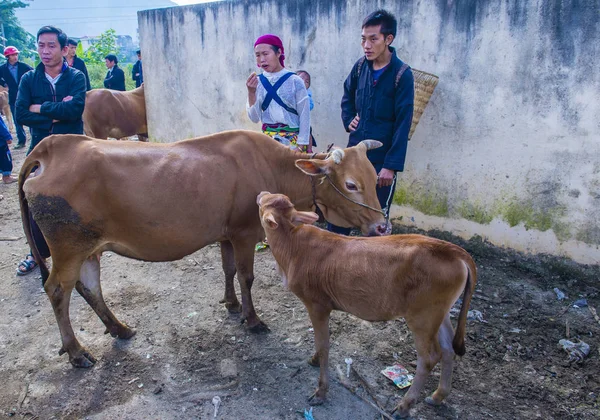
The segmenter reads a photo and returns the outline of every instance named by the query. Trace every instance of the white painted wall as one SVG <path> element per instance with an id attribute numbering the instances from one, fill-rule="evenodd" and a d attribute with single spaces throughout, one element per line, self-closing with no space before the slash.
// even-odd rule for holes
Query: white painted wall
<path id="1" fill-rule="evenodd" d="M 275 33 L 284 40 L 287 67 L 311 72 L 316 105 L 312 115 L 315 134 L 321 147 L 331 142 L 344 146 L 347 139 L 340 120 L 342 84 L 354 62 L 361 56 L 360 29 L 362 18 L 381 6 L 395 13 L 400 23 L 395 45 L 401 58 L 412 66 L 439 75 L 440 82 L 410 144 L 405 172 L 400 175 L 400 188 L 409 193 L 409 205 L 395 210 L 423 228 L 440 227 L 468 236 L 479 233 L 495 243 L 528 251 L 561 254 L 589 263 L 600 263 L 600 71 L 600 27 L 597 22 L 600 0 L 556 2 L 552 0 L 405 0 L 401 1 L 333 0 L 253 0 L 222 2 L 140 12 L 138 16 L 143 54 L 150 136 L 156 141 L 169 142 L 232 128 L 260 129 L 245 116 L 246 78 L 255 68 L 252 45 L 259 34 Z M 445 203 L 444 217 L 428 217 L 434 211 L 430 202 Z M 481 224 L 463 218 L 477 219 L 477 211 L 487 216 Z"/>

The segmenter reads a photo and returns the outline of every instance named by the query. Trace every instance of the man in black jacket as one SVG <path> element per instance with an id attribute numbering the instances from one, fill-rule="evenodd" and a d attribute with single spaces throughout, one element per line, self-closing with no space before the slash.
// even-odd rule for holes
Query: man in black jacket
<path id="1" fill-rule="evenodd" d="M 143 82 L 143 74 L 142 61 L 141 50 L 137 50 L 136 52 L 138 59 L 132 68 L 132 78 L 136 83 L 136 88 L 141 86 Z"/>
<path id="2" fill-rule="evenodd" d="M 15 125 L 18 141 L 17 145 L 13 146 L 16 150 L 24 147 L 26 143 L 26 135 L 22 125 L 17 123 L 16 118 L 15 106 L 19 83 L 24 74 L 33 69 L 28 65 L 19 61 L 19 52 L 17 48 L 13 46 L 9 46 L 5 48 L 4 52 L 7 62 L 0 67 L 0 82 L 4 87 L 8 86 L 9 100 L 10 109 L 12 114 Z"/>
<path id="3" fill-rule="evenodd" d="M 122 91 L 126 91 L 125 84 L 125 78 L 124 73 L 122 69 L 118 67 L 118 60 L 116 56 L 112 54 L 110 54 L 105 57 L 105 63 L 107 68 L 109 69 L 105 78 L 104 83 L 105 88 L 110 89 Z"/>
<path id="4" fill-rule="evenodd" d="M 78 41 L 74 39 L 69 38 L 67 42 L 68 52 L 67 50 L 66 60 L 68 65 L 82 72 L 86 79 L 86 89 L 87 91 L 91 90 L 91 86 L 87 68 L 84 61 L 78 57 L 77 58 L 76 52 Z"/>
<path id="5" fill-rule="evenodd" d="M 83 125 L 82 116 L 84 108 L 86 95 L 86 80 L 82 72 L 67 65 L 63 57 L 67 52 L 67 35 L 61 30 L 51 26 L 44 26 L 37 33 L 38 52 L 41 62 L 34 70 L 24 75 L 20 83 L 16 103 L 16 118 L 19 123 L 27 125 L 31 128 L 32 139 L 28 154 L 46 137 L 53 134 L 83 134 Z M 49 257 L 50 253 L 41 231 L 30 215 L 34 240 L 43 258 Z M 17 275 L 24 275 L 32 271 L 38 265 L 30 253 L 19 265 L 17 269 Z"/>
<path id="6" fill-rule="evenodd" d="M 367 155 L 378 174 L 378 185 L 377 192 L 381 207 L 388 216 L 396 185 L 396 172 L 403 172 L 407 149 L 409 133 L 413 115 L 414 97 L 414 81 L 411 69 L 398 58 L 394 48 L 390 46 L 396 35 L 397 22 L 394 16 L 385 10 L 378 10 L 365 18 L 362 27 L 362 45 L 365 56 L 356 62 L 344 84 L 344 93 L 341 104 L 344 128 L 350 133 L 348 147 L 353 146 L 366 139 L 373 139 L 382 142 L 384 146 L 369 151 Z M 328 230 L 349 235 L 349 229 L 330 225 Z"/>

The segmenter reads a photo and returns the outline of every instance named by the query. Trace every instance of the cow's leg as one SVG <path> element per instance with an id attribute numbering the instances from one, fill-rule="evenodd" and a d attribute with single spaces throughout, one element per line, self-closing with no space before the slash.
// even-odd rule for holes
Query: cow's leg
<path id="1" fill-rule="evenodd" d="M 441 369 L 441 374 L 439 384 L 437 389 L 431 396 L 426 398 L 426 402 L 432 405 L 438 405 L 450 394 L 452 382 L 453 365 L 455 353 L 452 344 L 454 333 L 450 319 L 449 314 L 447 314 L 439 330 L 438 339 L 441 349 L 442 354 Z"/>
<path id="2" fill-rule="evenodd" d="M 224 298 L 219 302 L 224 304 L 230 313 L 237 313 L 241 312 L 242 308 L 235 293 L 234 281 L 234 277 L 236 273 L 235 256 L 233 246 L 230 241 L 222 241 L 221 244 L 222 267 L 225 275 L 225 291 Z"/>
<path id="3" fill-rule="evenodd" d="M 103 298 L 100 280 L 100 267 L 99 256 L 91 255 L 83 264 L 80 271 L 80 279 L 75 286 L 79 293 L 93 309 L 102 321 L 106 327 L 105 333 L 109 333 L 113 337 L 128 339 L 134 336 L 136 332 L 125 324 L 119 321 L 106 305 Z"/>
<path id="4" fill-rule="evenodd" d="M 78 279 L 81 262 L 79 261 L 60 262 L 53 255 L 53 266 L 50 274 L 44 286 L 44 288 L 51 302 L 59 328 L 61 334 L 62 346 L 59 351 L 59 355 L 68 353 L 70 363 L 76 367 L 91 367 L 96 361 L 89 351 L 80 344 L 75 336 L 70 322 L 69 309 L 70 299 L 73 288 Z"/>
<path id="5" fill-rule="evenodd" d="M 315 354 L 308 362 L 314 366 L 320 366 L 320 372 L 318 386 L 314 394 L 309 399 L 310 405 L 319 405 L 324 403 L 328 389 L 328 367 L 329 345 L 329 319 L 331 310 L 320 306 L 315 305 L 307 308 L 314 329 L 315 339 Z"/>
<path id="6" fill-rule="evenodd" d="M 426 380 L 432 370 L 441 358 L 441 354 L 440 345 L 437 339 L 438 331 L 442 322 L 444 315 L 436 316 L 436 314 L 429 312 L 410 319 L 406 319 L 407 323 L 413 334 L 417 355 L 417 366 L 416 373 L 410 388 L 396 408 L 397 414 L 400 418 L 408 417 L 411 408 L 416 403 L 423 388 Z"/>
<path id="7" fill-rule="evenodd" d="M 260 319 L 256 313 L 253 304 L 251 294 L 251 289 L 254 279 L 253 267 L 254 259 L 254 249 L 255 243 L 246 237 L 241 239 L 232 241 L 234 252 L 236 269 L 242 297 L 242 323 L 247 321 L 250 332 L 265 332 L 269 330 L 267 326 Z M 253 235 L 248 235 L 252 238 L 256 237 Z"/>

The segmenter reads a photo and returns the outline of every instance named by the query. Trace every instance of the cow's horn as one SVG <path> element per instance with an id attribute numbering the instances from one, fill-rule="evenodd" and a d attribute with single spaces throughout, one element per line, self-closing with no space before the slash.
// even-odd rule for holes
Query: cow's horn
<path id="1" fill-rule="evenodd" d="M 378 148 L 382 146 L 383 145 L 380 141 L 367 139 L 369 140 L 364 140 L 359 143 L 362 144 L 365 146 L 366 150 L 370 150 Z"/>
<path id="2" fill-rule="evenodd" d="M 341 149 L 335 149 L 331 152 L 332 154 L 332 158 L 335 164 L 340 164 L 344 157 L 344 151 Z"/>

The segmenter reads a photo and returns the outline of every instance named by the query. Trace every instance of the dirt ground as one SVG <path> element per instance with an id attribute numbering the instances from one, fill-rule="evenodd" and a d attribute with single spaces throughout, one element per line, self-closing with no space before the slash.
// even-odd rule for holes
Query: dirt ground
<path id="1" fill-rule="evenodd" d="M 106 252 L 101 260 L 104 296 L 117 317 L 137 329 L 137 335 L 127 342 L 103 334 L 104 326 L 81 297 L 74 292 L 71 308 L 72 324 L 80 340 L 99 360 L 92 369 L 72 369 L 66 355 L 59 357 L 60 337 L 51 306 L 42 288 L 38 269 L 26 277 L 15 277 L 16 264 L 28 251 L 20 220 L 16 184 L 0 186 L 0 282 L 0 415 L 14 418 L 165 419 L 213 418 L 213 396 L 221 397 L 219 419 L 302 419 L 307 399 L 317 385 L 318 370 L 306 364 L 313 351 L 313 335 L 306 311 L 298 299 L 282 286 L 269 250 L 257 254 L 253 295 L 258 313 L 272 331 L 264 335 L 250 334 L 236 315 L 230 315 L 219 301 L 225 290 L 218 245 L 209 246 L 179 261 L 164 263 L 143 263 Z M 478 266 L 479 282 L 471 308 L 482 312 L 484 321 L 469 320 L 466 339 L 467 353 L 455 366 L 452 392 L 444 405 L 435 409 L 420 401 L 412 412 L 413 418 L 426 419 L 600 418 L 600 327 L 589 308 L 573 308 L 573 301 L 584 297 L 593 308 L 600 308 L 599 266 L 582 266 L 568 260 L 545 256 L 529 256 L 491 246 L 477 237 L 465 242 L 445 232 L 426 233 L 461 245 L 472 254 Z M 313 408 L 314 419 L 381 419 L 374 409 L 335 380 L 335 367 L 351 356 L 356 369 L 389 412 L 404 394 L 379 372 L 387 366 L 400 362 L 414 374 L 416 357 L 411 335 L 403 320 L 371 324 L 342 313 L 334 313 L 331 324 L 331 386 L 326 405 Z M 568 322 L 571 339 L 583 339 L 592 349 L 583 364 L 567 363 L 567 353 L 557 345 L 565 337 Z M 355 373 L 349 378 L 358 395 L 369 398 Z M 425 387 L 428 394 L 435 389 L 440 372 L 436 369 Z M 15 172 L 20 168 L 25 152 L 14 150 Z M 413 232 L 396 220 L 395 233 Z M 555 286 L 567 294 L 565 301 L 557 301 Z"/>

